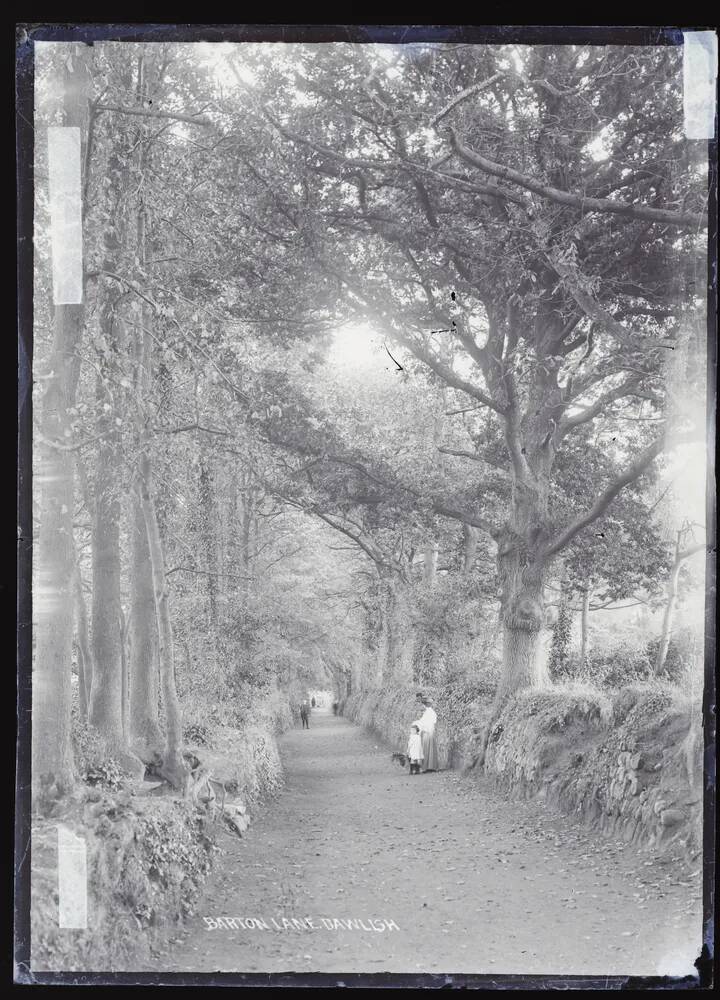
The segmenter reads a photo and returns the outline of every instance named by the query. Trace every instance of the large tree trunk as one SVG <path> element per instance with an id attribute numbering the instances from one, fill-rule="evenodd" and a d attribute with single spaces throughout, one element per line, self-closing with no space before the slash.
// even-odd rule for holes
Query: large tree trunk
<path id="1" fill-rule="evenodd" d="M 477 555 L 478 535 L 478 530 L 468 525 L 463 525 L 463 573 L 467 575 L 472 573 L 475 563 Z"/>
<path id="2" fill-rule="evenodd" d="M 162 695 L 166 726 L 166 739 L 162 770 L 164 776 L 175 789 L 184 791 L 188 772 L 182 754 L 182 719 L 175 681 L 173 633 L 168 604 L 168 596 L 163 549 L 152 490 L 152 467 L 149 455 L 143 451 L 139 460 L 140 481 L 139 485 L 142 508 L 147 536 L 152 572 L 159 644 L 159 657 Z"/>
<path id="3" fill-rule="evenodd" d="M 163 747 L 163 737 L 159 723 L 159 647 L 153 572 L 140 482 L 136 482 L 130 498 L 130 613 L 132 624 L 129 657 L 129 738 L 132 748 L 144 762 L 149 763 Z M 135 380 L 134 393 L 138 414 L 136 433 L 136 446 L 143 431 L 141 414 L 150 394 L 153 363 L 153 340 L 149 333 L 151 321 L 146 303 L 138 301 L 133 303 L 131 315 L 134 325 Z M 146 256 L 146 214 L 144 201 L 141 195 L 135 218 L 137 260 L 144 267 Z M 144 58 L 142 52 L 138 58 L 137 81 L 137 101 L 142 104 L 144 97 Z M 141 143 L 139 154 L 141 174 L 147 169 L 150 153 L 148 143 Z"/>
<path id="4" fill-rule="evenodd" d="M 127 681 L 124 675 L 124 657 L 122 629 L 120 536 L 122 469 L 121 421 L 127 414 L 126 402 L 118 382 L 127 345 L 126 328 L 118 313 L 119 303 L 115 297 L 115 286 L 108 278 L 101 287 L 100 332 L 99 344 L 100 364 L 97 385 L 98 410 L 102 415 L 98 422 L 99 441 L 95 464 L 93 527 L 93 570 L 92 631 L 94 671 L 88 720 L 106 739 L 113 752 L 131 773 L 139 774 L 142 770 L 139 759 L 129 751 L 123 719 Z M 129 239 L 128 206 L 132 144 L 132 137 L 124 130 L 114 140 L 107 163 L 107 185 L 104 191 L 104 207 L 108 214 L 108 224 L 104 236 L 104 269 L 109 272 L 118 271 L 118 250 Z M 123 77 L 125 85 L 132 86 L 132 70 L 126 65 Z"/>
<path id="5" fill-rule="evenodd" d="M 131 502 L 131 613 L 132 626 L 129 663 L 129 726 L 131 746 L 146 763 L 162 748 L 163 740 L 158 721 L 159 678 L 157 644 L 157 629 L 152 571 L 144 515 L 139 494 L 134 491 Z"/>
<path id="6" fill-rule="evenodd" d="M 119 470 L 121 466 L 120 442 L 114 423 L 116 411 L 109 409 L 100 425 L 104 435 L 97 451 L 93 513 L 92 550 L 93 579 L 92 602 L 92 636 L 93 678 L 89 705 L 88 720 L 105 739 L 111 752 L 132 776 L 140 777 L 143 770 L 139 759 L 129 750 L 124 723 L 124 695 L 126 686 L 122 628 L 121 585 L 120 522 L 121 515 Z M 98 399 L 105 407 L 108 397 L 103 383 L 98 384 Z M 107 338 L 111 338 L 111 321 L 106 313 L 103 328 Z M 111 307 L 106 300 L 105 310 Z"/>
<path id="7" fill-rule="evenodd" d="M 541 633 L 545 623 L 544 595 L 549 566 L 543 550 L 549 534 L 549 517 L 550 474 L 554 459 L 552 403 L 559 400 L 560 394 L 552 367 L 541 350 L 536 357 L 539 363 L 522 416 L 517 384 L 512 377 L 501 380 L 508 404 L 505 420 L 505 438 L 512 465 L 512 491 L 510 516 L 505 526 L 496 536 L 498 572 L 501 588 L 501 621 L 503 629 L 503 668 L 492 715 L 496 718 L 509 697 L 524 689 L 542 686 L 548 679 L 546 658 L 542 653 Z"/>
<path id="8" fill-rule="evenodd" d="M 76 638 L 78 651 L 79 695 L 79 703 L 80 717 L 85 721 L 87 721 L 93 672 L 91 647 L 88 630 L 88 621 L 79 563 L 76 561 L 73 577 L 73 583 L 76 625 Z"/>
<path id="9" fill-rule="evenodd" d="M 73 603 L 72 582 L 74 570 L 72 515 L 74 501 L 72 457 L 55 446 L 66 439 L 67 409 L 73 402 L 68 378 L 70 363 L 67 354 L 72 353 L 79 342 L 82 319 L 82 307 L 56 306 L 55 329 L 55 347 L 50 363 L 52 374 L 48 379 L 41 417 L 42 442 L 37 446 L 38 481 L 41 485 L 38 540 L 36 554 L 38 568 L 35 600 L 37 645 L 33 676 L 33 785 L 36 792 L 43 786 L 49 789 L 54 784 L 57 794 L 63 794 L 73 783 L 73 768 L 70 738 L 71 714 L 71 671 L 73 624 Z"/>
<path id="10" fill-rule="evenodd" d="M 546 679 L 546 666 L 540 658 L 541 633 L 544 623 L 544 601 L 543 596 L 546 568 L 533 546 L 526 541 L 530 531 L 520 535 L 513 531 L 506 531 L 500 538 L 498 544 L 498 567 L 502 584 L 501 615 L 503 630 L 503 669 L 496 699 L 499 708 L 509 696 L 524 688 L 541 686 Z"/>
<path id="11" fill-rule="evenodd" d="M 506 624 L 503 627 L 503 668 L 497 696 L 498 705 L 502 705 L 508 697 L 525 688 L 539 687 L 544 677 L 543 667 L 540 661 L 540 630 L 531 625 Z"/>
<path id="12" fill-rule="evenodd" d="M 106 419 L 100 426 L 105 435 L 97 454 L 95 477 L 95 497 L 92 536 L 92 643 L 94 667 L 89 710 L 89 722 L 114 746 L 122 743 L 122 685 L 120 620 L 121 616 L 120 593 L 121 570 L 120 549 L 120 506 L 117 473 L 120 458 L 117 442 L 113 440 L 112 424 Z M 98 394 L 100 400 L 105 400 L 105 395 L 101 390 Z"/>
<path id="13" fill-rule="evenodd" d="M 73 580 L 75 559 L 72 523 L 74 503 L 74 464 L 72 454 L 64 449 L 71 433 L 68 409 L 74 405 L 77 376 L 75 358 L 81 341 L 85 306 L 78 304 L 55 304 L 53 342 L 43 381 L 45 387 L 40 416 L 40 436 L 35 446 L 36 479 L 39 489 L 39 529 L 35 555 L 38 567 L 34 603 L 37 642 L 32 681 L 32 780 L 35 804 L 39 790 L 50 796 L 63 795 L 73 785 L 73 762 L 71 740 L 71 688 L 73 621 Z M 67 128 L 79 128 L 82 140 L 87 120 L 88 79 L 84 63 L 85 46 L 70 46 L 57 85 L 57 93 L 62 95 L 62 125 Z"/>
<path id="14" fill-rule="evenodd" d="M 547 664 L 542 649 L 542 630 L 545 623 L 544 591 L 548 570 L 547 561 L 542 557 L 541 547 L 544 539 L 543 522 L 544 504 L 538 491 L 519 484 L 513 504 L 513 521 L 497 535 L 499 577 L 502 585 L 501 606 L 501 621 L 503 632 L 503 664 L 489 719 L 480 741 L 479 752 L 470 767 L 484 763 L 487 745 L 496 721 L 509 699 L 523 690 L 542 687 L 548 680 Z"/>
<path id="15" fill-rule="evenodd" d="M 503 663 L 498 685 L 488 721 L 479 743 L 479 753 L 469 767 L 484 763 L 487 745 L 496 721 L 509 699 L 521 691 L 543 686 L 548 680 L 547 665 L 542 654 L 541 632 L 543 623 L 542 585 L 528 581 L 518 582 L 507 593 L 508 606 L 501 611 L 503 634 Z"/>

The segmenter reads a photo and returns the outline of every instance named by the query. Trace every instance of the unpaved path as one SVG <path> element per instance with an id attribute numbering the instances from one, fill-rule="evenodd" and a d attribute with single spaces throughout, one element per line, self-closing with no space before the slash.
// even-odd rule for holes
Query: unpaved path
<path id="1" fill-rule="evenodd" d="M 377 737 L 343 719 L 314 711 L 309 730 L 294 729 L 280 740 L 287 780 L 285 791 L 262 811 L 242 840 L 221 834 L 222 851 L 194 913 L 180 933 L 155 954 L 152 971 L 525 973 L 530 974 L 687 974 L 701 942 L 699 876 L 669 859 L 662 862 L 623 844 L 594 836 L 591 831 L 545 810 L 541 804 L 508 800 L 483 780 L 464 778 L 453 772 L 412 776 L 390 761 L 390 752 Z M 218 917 L 235 918 L 236 928 L 212 927 Z M 298 929 L 293 920 L 311 919 L 315 926 Z M 332 921 L 363 920 L 347 928 Z"/>

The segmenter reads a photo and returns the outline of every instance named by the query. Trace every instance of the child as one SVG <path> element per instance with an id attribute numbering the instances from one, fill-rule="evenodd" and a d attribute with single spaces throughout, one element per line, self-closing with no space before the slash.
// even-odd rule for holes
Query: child
<path id="1" fill-rule="evenodd" d="M 407 749 L 407 755 L 410 761 L 410 774 L 418 774 L 423 760 L 423 754 L 422 741 L 419 727 L 417 723 L 412 723 Z"/>

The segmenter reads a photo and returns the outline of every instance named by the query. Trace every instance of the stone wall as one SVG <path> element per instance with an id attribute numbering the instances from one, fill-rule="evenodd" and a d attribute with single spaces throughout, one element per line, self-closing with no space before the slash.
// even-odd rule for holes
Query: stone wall
<path id="1" fill-rule="evenodd" d="M 509 702 L 490 732 L 484 771 L 512 795 L 543 799 L 552 807 L 580 818 L 601 833 L 661 851 L 671 848 L 692 858 L 700 852 L 702 839 L 702 732 L 699 706 L 693 706 L 675 687 L 656 684 L 628 687 L 609 693 L 581 685 L 558 686 L 522 694 Z M 437 735 L 442 766 L 461 768 L 472 762 L 478 748 L 478 737 L 490 710 L 491 693 L 466 688 L 432 692 L 438 719 Z M 404 750 L 409 725 L 418 713 L 414 690 L 385 687 L 351 696 L 343 707 L 344 715 L 384 736 L 393 749 Z"/>

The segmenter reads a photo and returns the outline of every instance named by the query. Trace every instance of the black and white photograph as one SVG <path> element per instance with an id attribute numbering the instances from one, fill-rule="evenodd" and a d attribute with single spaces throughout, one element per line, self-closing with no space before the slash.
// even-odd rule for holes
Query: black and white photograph
<path id="1" fill-rule="evenodd" d="M 716 135 L 717 32 L 702 28 L 63 24 L 16 25 L 16 101 L 19 235 L 18 730 L 15 861 L 15 983 L 510 987 L 624 989 L 631 980 L 675 989 L 709 988 L 714 822 Z"/>

